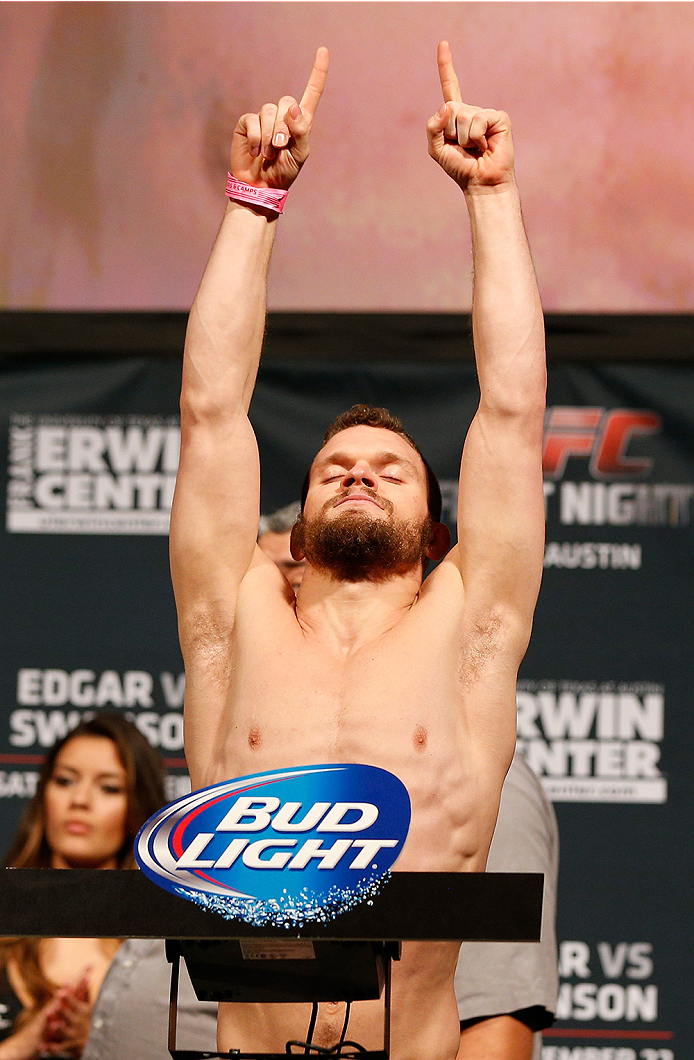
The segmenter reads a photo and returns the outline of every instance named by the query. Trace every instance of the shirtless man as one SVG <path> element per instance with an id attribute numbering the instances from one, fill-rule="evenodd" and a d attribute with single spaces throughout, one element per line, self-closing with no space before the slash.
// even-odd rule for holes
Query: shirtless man
<path id="1" fill-rule="evenodd" d="M 302 518 L 295 534 L 294 551 L 308 561 L 298 598 L 275 565 L 256 545 L 259 505 L 259 464 L 255 439 L 247 416 L 264 333 L 266 276 L 277 222 L 275 213 L 231 200 L 191 313 L 184 360 L 181 461 L 171 527 L 172 566 L 186 670 L 186 751 L 194 788 L 250 773 L 293 765 L 355 761 L 383 767 L 403 780 L 412 802 L 411 830 L 395 869 L 406 871 L 478 871 L 484 869 L 504 778 L 514 751 L 516 670 L 527 646 L 542 567 L 544 520 L 541 461 L 545 376 L 542 314 L 513 172 L 513 148 L 507 115 L 463 104 L 447 43 L 441 42 L 438 59 L 444 106 L 427 122 L 429 152 L 464 192 L 471 223 L 475 270 L 473 328 L 482 399 L 465 441 L 461 470 L 458 545 L 447 553 L 446 529 L 429 518 L 427 474 L 420 454 L 402 433 L 362 424 L 339 431 L 321 448 L 312 465 Z M 457 943 L 407 943 L 393 974 L 392 1060 L 454 1060 L 460 1039 L 453 983 Z M 327 75 L 328 53 L 320 48 L 301 105 L 288 96 L 240 119 L 232 139 L 231 172 L 237 179 L 260 187 L 289 188 L 308 156 L 310 130 Z M 220 1005 L 219 1050 L 283 1051 L 286 1040 L 305 1037 L 310 1005 Z M 347 1037 L 370 1049 L 382 1048 L 382 1002 L 355 1003 Z M 315 1042 L 330 1046 L 338 1040 L 345 1006 L 321 1004 Z M 424 560 L 443 559 L 423 583 Z M 387 113 L 375 117 L 384 130 Z"/>

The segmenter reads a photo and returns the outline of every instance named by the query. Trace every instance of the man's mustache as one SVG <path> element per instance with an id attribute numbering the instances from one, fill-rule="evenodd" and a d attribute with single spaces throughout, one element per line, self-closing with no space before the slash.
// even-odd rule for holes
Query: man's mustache
<path id="1" fill-rule="evenodd" d="M 322 510 L 324 512 L 337 505 L 351 496 L 355 494 L 366 496 L 374 500 L 375 503 L 390 515 L 393 515 L 394 507 L 392 502 L 385 498 L 379 497 L 375 490 L 369 487 L 363 485 L 356 488 L 352 487 L 344 490 L 338 495 L 324 504 Z"/>

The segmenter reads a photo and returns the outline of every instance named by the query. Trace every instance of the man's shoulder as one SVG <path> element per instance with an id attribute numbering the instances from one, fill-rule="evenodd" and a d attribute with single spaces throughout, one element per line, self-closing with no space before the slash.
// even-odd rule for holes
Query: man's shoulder
<path id="1" fill-rule="evenodd" d="M 281 616 L 296 623 L 295 603 L 296 599 L 294 590 L 280 568 L 256 546 L 252 561 L 239 586 L 235 610 L 235 626 L 248 629 L 249 624 L 263 628 L 276 619 L 282 621 Z"/>
<path id="2" fill-rule="evenodd" d="M 504 790 L 508 797 L 517 799 L 522 798 L 528 799 L 544 813 L 552 812 L 551 804 L 546 795 L 540 779 L 530 766 L 522 752 L 517 750 L 514 755 L 505 781 Z"/>
<path id="3" fill-rule="evenodd" d="M 419 602 L 430 599 L 435 603 L 438 599 L 444 601 L 456 600 L 462 607 L 464 596 L 463 580 L 460 572 L 458 546 L 456 545 L 424 578 L 419 596 Z"/>

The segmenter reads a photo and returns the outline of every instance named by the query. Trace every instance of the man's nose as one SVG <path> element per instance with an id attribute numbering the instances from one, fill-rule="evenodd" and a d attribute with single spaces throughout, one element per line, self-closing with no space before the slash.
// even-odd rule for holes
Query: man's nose
<path id="1" fill-rule="evenodd" d="M 353 485 L 362 485 L 374 490 L 377 488 L 377 479 L 366 462 L 359 462 L 352 467 L 344 476 L 342 482 L 343 488 L 347 488 Z"/>

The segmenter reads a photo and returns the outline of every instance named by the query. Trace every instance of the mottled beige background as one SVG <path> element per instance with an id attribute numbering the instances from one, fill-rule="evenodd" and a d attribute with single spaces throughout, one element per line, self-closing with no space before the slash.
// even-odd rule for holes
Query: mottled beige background
<path id="1" fill-rule="evenodd" d="M 435 57 L 438 39 L 450 38 L 462 86 L 472 103 L 508 109 L 514 121 L 521 189 L 545 305 L 551 311 L 694 311 L 694 133 L 694 9 L 690 3 L 367 3 L 90 3 L 4 3 L 0 5 L 1 303 L 12 308 L 188 308 L 223 210 L 227 147 L 237 115 L 287 91 L 301 94 L 317 44 L 329 45 L 333 59 L 328 87 L 317 117 L 312 156 L 291 194 L 277 244 L 270 286 L 271 309 L 456 311 L 469 305 L 469 255 L 463 197 L 426 154 L 425 121 L 440 104 Z"/>

